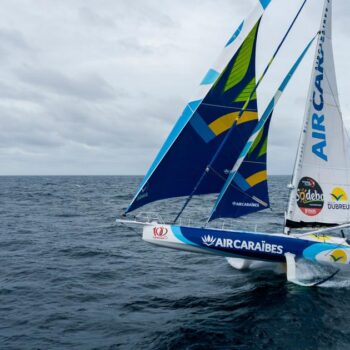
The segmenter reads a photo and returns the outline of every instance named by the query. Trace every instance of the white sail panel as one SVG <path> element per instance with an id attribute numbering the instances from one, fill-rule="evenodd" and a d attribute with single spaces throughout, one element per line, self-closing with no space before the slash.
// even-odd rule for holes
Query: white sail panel
<path id="1" fill-rule="evenodd" d="M 332 0 L 325 0 L 325 3 L 321 25 L 321 31 L 318 41 L 309 91 L 308 100 L 293 177 L 293 184 L 286 217 L 286 227 L 299 227 L 311 225 L 323 225 L 338 224 L 350 221 L 350 183 L 349 178 L 350 170 L 347 140 L 339 104 L 332 45 Z"/>

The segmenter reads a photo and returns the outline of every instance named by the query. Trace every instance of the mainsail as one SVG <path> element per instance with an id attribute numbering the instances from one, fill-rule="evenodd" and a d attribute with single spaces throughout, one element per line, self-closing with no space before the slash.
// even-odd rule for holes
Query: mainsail
<path id="1" fill-rule="evenodd" d="M 339 103 L 332 47 L 332 0 L 326 0 L 321 25 L 321 33 L 319 37 L 308 96 L 308 101 L 296 160 L 288 209 L 286 215 L 286 227 L 296 227 L 339 224 L 350 221 L 350 169 L 347 138 L 342 119 Z"/>
<path id="2" fill-rule="evenodd" d="M 288 84 L 316 37 L 314 37 L 308 44 L 293 66 L 286 76 L 260 119 L 241 154 L 234 166 L 219 196 L 209 219 L 209 221 L 217 218 L 228 217 L 234 218 L 265 209 L 269 207 L 269 201 L 267 179 L 266 158 L 269 127 L 273 111 L 277 103 Z"/>
<path id="3" fill-rule="evenodd" d="M 246 20 L 244 20 L 227 43 L 217 63 L 208 72 L 201 84 L 198 95 L 189 102 L 140 185 L 131 203 L 126 212 L 134 210 L 146 204 L 160 199 L 190 195 L 222 142 L 227 132 L 235 123 L 235 131 L 223 148 L 204 180 L 196 190 L 196 194 L 218 193 L 225 182 L 228 170 L 233 166 L 257 122 L 258 117 L 256 95 L 251 98 L 243 115 L 238 119 L 239 113 L 255 87 L 255 64 L 256 42 L 260 20 L 262 15 L 271 0 L 260 0 L 258 5 Z"/>

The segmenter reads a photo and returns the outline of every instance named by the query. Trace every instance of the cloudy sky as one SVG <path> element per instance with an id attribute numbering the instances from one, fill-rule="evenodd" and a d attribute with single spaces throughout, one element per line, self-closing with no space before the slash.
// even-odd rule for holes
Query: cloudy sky
<path id="1" fill-rule="evenodd" d="M 255 4 L 256 0 L 76 0 L 2 0 L 2 19 L 0 27 L 0 163 L 0 175 L 57 174 L 144 174 L 186 103 L 234 30 Z M 269 169 L 272 174 L 290 174 L 294 160 L 314 53 L 310 52 L 278 105 L 273 121 L 269 146 Z M 323 0 L 309 0 L 307 5 L 274 65 L 259 91 L 260 109 L 264 108 L 277 86 L 300 52 L 318 29 Z M 334 0 L 334 48 L 341 103 L 346 125 L 350 128 L 350 109 L 347 96 L 350 89 L 348 65 L 350 61 L 349 0 Z M 274 0 L 268 9 L 262 23 L 258 47 L 258 72 L 262 71 L 302 0 Z"/>

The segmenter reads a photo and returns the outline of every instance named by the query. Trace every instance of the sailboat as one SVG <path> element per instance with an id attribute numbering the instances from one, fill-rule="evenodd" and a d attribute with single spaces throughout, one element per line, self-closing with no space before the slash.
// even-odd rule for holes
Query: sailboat
<path id="1" fill-rule="evenodd" d="M 256 75 L 256 47 L 261 19 L 268 8 L 271 0 L 260 0 L 252 12 L 239 26 L 227 43 L 219 59 L 208 71 L 201 83 L 197 95 L 190 100 L 142 181 L 125 213 L 117 222 L 143 225 L 143 240 L 159 246 L 193 252 L 218 255 L 230 258 L 233 266 L 246 269 L 252 261 L 260 261 L 286 264 L 287 279 L 292 282 L 305 285 L 319 285 L 332 278 L 340 271 L 350 267 L 350 246 L 344 234 L 340 236 L 332 235 L 335 229 L 350 228 L 350 168 L 346 135 L 339 104 L 332 45 L 332 0 L 324 0 L 320 29 L 309 42 L 287 74 L 263 114 L 258 113 L 257 89 L 304 8 L 306 0 L 302 4 L 261 76 Z M 269 208 L 267 156 L 269 125 L 276 105 L 305 56 L 316 41 L 316 49 L 306 107 L 290 190 L 290 197 L 281 233 L 265 233 L 261 232 L 209 227 L 211 221 L 221 218 L 237 218 Z M 131 217 L 129 213 L 152 202 L 175 197 L 184 197 L 184 204 L 174 221 L 167 223 L 153 216 Z M 215 194 L 216 200 L 208 219 L 200 225 L 182 225 L 181 216 L 193 196 Z M 302 261 L 321 267 L 324 276 L 317 281 L 303 282 L 297 272 L 297 264 Z M 305 233 L 294 232 L 295 229 L 308 229 Z"/>

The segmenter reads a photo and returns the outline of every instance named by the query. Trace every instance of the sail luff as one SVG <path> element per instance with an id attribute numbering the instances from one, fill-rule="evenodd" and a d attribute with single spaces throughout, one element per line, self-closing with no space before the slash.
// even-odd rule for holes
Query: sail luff
<path id="1" fill-rule="evenodd" d="M 231 186 L 236 187 L 238 186 L 233 183 L 237 177 L 240 178 L 239 170 L 263 129 L 270 120 L 274 109 L 286 87 L 302 61 L 318 34 L 307 44 L 307 45 L 290 70 L 279 87 L 273 98 L 271 100 L 259 121 L 241 154 L 230 173 L 217 199 L 210 216 L 207 222 L 220 217 L 233 217 L 230 215 L 219 213 L 222 206 L 226 207 L 225 201 L 227 194 L 227 192 Z M 250 200 L 255 201 L 256 205 L 246 206 L 255 209 L 253 211 L 262 210 L 268 207 L 269 205 L 259 198 L 250 196 Z M 245 192 L 243 187 L 238 190 L 243 193 Z M 236 214 L 234 217 L 241 216 Z"/>

